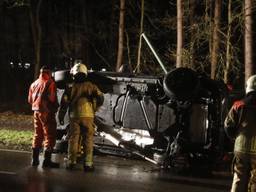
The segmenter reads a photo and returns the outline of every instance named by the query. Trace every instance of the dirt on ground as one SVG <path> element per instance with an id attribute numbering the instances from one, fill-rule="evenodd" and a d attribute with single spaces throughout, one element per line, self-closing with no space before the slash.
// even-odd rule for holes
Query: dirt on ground
<path id="1" fill-rule="evenodd" d="M 26 103 L 21 103 L 15 102 L 13 103 L 5 103 L 0 104 L 0 129 L 22 130 L 33 130 L 33 118 L 31 109 L 30 105 Z"/>
<path id="2" fill-rule="evenodd" d="M 6 111 L 4 112 L 0 112 L 0 129 L 20 130 L 33 130 L 33 117 L 32 115 L 24 114 L 19 114 L 12 111 Z"/>

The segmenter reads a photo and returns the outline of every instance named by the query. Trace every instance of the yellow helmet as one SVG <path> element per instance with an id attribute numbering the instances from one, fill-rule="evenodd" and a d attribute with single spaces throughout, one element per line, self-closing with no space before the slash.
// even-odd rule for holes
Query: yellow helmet
<path id="1" fill-rule="evenodd" d="M 76 64 L 71 68 L 70 72 L 72 75 L 76 75 L 78 73 L 84 73 L 87 77 L 87 68 L 84 64 L 80 63 L 77 64 Z"/>
<path id="2" fill-rule="evenodd" d="M 256 75 L 253 75 L 247 80 L 246 85 L 246 94 L 253 91 L 256 91 Z"/>

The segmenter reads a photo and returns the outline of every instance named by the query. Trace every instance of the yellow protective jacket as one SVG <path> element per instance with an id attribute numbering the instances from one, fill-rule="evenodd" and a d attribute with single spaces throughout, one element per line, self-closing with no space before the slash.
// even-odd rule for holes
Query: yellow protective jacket
<path id="1" fill-rule="evenodd" d="M 70 98 L 70 117 L 93 117 L 99 106 L 101 106 L 103 102 L 103 94 L 96 85 L 88 81 L 81 83 L 73 83 Z"/>
<path id="2" fill-rule="evenodd" d="M 78 83 L 73 83 L 71 87 L 71 89 L 67 89 L 64 93 L 62 97 L 60 109 L 59 114 L 59 120 L 62 121 L 67 110 L 68 107 L 69 109 L 70 117 L 72 118 L 89 117 L 93 118 L 97 110 L 103 103 L 104 99 L 103 94 L 100 90 L 96 85 L 89 81 L 84 81 L 86 82 Z"/>
<path id="3" fill-rule="evenodd" d="M 225 120 L 224 127 L 225 125 L 225 130 L 228 136 L 232 137 L 235 141 L 234 148 L 234 152 L 236 152 L 255 155 L 256 153 L 256 100 L 256 96 L 254 95 L 250 95 L 245 98 L 245 99 L 235 102 L 228 114 L 228 115 Z"/>

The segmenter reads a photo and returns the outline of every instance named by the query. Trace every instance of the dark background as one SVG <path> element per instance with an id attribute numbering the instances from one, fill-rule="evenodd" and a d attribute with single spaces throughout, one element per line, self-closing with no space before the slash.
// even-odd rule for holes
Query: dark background
<path id="1" fill-rule="evenodd" d="M 68 68 L 78 59 L 82 60 L 90 69 L 97 70 L 104 68 L 110 71 L 114 71 L 116 63 L 117 53 L 119 14 L 119 0 L 42 0 L 40 11 L 40 21 L 42 33 L 41 46 L 41 65 L 50 65 L 54 70 Z M 31 29 L 32 24 L 29 15 L 30 8 L 35 13 L 37 0 L 0 0 L 0 100 L 1 105 L 6 105 L 11 103 L 15 105 L 25 104 L 29 86 L 33 80 L 35 62 L 33 37 Z M 144 31 L 168 70 L 170 70 L 175 67 L 176 39 L 176 1 L 170 0 L 145 0 L 144 27 Z M 209 50 L 209 40 L 210 30 L 209 26 L 212 19 L 212 9 L 206 7 L 205 1 L 196 1 L 194 9 L 195 14 L 193 18 L 196 23 L 197 34 L 193 49 L 195 53 L 195 70 L 208 74 L 210 73 Z M 125 35 L 123 64 L 126 71 L 131 72 L 136 68 L 139 37 L 140 16 L 141 6 L 140 1 L 134 0 L 126 0 L 125 19 Z M 232 62 L 233 66 L 231 73 L 231 80 L 234 85 L 238 87 L 242 84 L 243 73 L 243 35 L 242 16 L 239 17 L 234 18 L 232 32 L 232 40 L 235 57 Z M 142 65 L 142 73 L 152 75 L 163 74 L 162 70 L 147 46 L 143 42 L 141 59 Z M 184 22 L 184 49 L 189 50 L 191 39 L 191 26 L 190 24 L 191 8 L 187 2 L 185 1 Z M 221 26 L 224 33 L 227 28 L 227 4 L 223 1 Z M 233 1 L 233 14 L 242 14 L 242 1 Z M 225 53 L 225 38 L 223 37 L 223 41 L 221 44 L 220 55 Z M 221 60 L 218 69 L 219 77 L 221 78 L 223 67 Z M 208 15 L 209 20 L 205 19 Z M 209 4 L 213 6 L 214 2 Z"/>

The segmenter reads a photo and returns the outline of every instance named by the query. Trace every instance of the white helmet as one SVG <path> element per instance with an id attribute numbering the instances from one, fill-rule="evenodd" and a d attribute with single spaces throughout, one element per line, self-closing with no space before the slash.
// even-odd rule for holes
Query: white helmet
<path id="1" fill-rule="evenodd" d="M 78 73 L 85 73 L 83 74 L 87 75 L 87 68 L 84 64 L 78 63 L 79 64 L 75 64 L 71 69 L 70 72 L 72 75 L 76 75 Z"/>
<path id="2" fill-rule="evenodd" d="M 250 93 L 248 92 L 256 91 L 256 75 L 253 75 L 248 79 L 246 85 L 247 83 L 246 90 L 246 94 Z"/>

